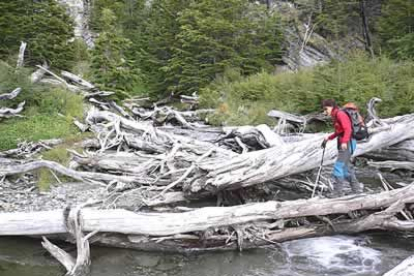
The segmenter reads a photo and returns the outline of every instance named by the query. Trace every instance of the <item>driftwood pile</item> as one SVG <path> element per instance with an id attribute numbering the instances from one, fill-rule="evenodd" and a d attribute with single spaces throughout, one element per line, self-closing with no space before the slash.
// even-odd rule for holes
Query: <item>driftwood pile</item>
<path id="1" fill-rule="evenodd" d="M 329 183 L 315 183 L 302 181 L 306 192 L 300 200 L 269 200 L 265 197 L 246 195 L 250 191 L 266 193 L 270 186 L 276 192 L 285 188 L 287 183 L 318 167 L 322 156 L 321 141 L 326 134 L 320 133 L 311 134 L 297 133 L 281 134 L 265 125 L 250 127 L 215 128 L 204 125 L 195 119 L 199 113 L 212 112 L 211 110 L 180 112 L 168 107 L 155 107 L 150 111 L 139 106 L 140 99 L 129 100 L 122 105 L 95 99 L 94 95 L 104 96 L 111 93 L 97 90 L 95 86 L 68 72 L 62 72 L 63 79 L 41 65 L 40 70 L 54 76 L 58 83 L 77 93 L 83 93 L 94 106 L 89 110 L 84 122 L 74 122 L 83 131 L 91 131 L 95 137 L 80 144 L 84 151 L 73 151 L 70 166 L 36 158 L 41 151 L 57 145 L 60 141 L 41 143 L 24 143 L 17 149 L 0 153 L 0 184 L 42 168 L 51 169 L 58 179 L 63 176 L 81 183 L 93 183 L 108 191 L 112 203 L 110 207 L 104 204 L 106 198 L 74 207 L 34 212 L 0 212 L 0 235 L 23 235 L 44 237 L 43 246 L 67 268 L 69 275 L 85 275 L 89 268 L 89 241 L 112 246 L 163 251 L 199 251 L 249 248 L 263 246 L 278 246 L 280 242 L 295 239 L 336 234 L 352 234 L 370 230 L 412 231 L 414 227 L 412 210 L 414 206 L 414 186 L 409 184 L 402 188 L 369 194 L 351 195 L 334 199 L 323 198 L 321 191 L 326 190 Z M 358 145 L 355 155 L 378 160 L 393 160 L 392 168 L 397 168 L 396 162 L 406 162 L 403 169 L 412 169 L 414 129 L 414 114 L 379 120 L 373 109 L 374 99 L 370 104 L 371 122 L 370 127 L 371 137 Z M 76 243 L 79 252 L 76 260 L 48 241 L 49 237 L 66 239 Z M 332 164 L 337 154 L 336 143 L 330 142 L 325 151 L 324 164 Z M 118 208 L 126 196 L 133 197 L 139 202 L 132 211 Z M 314 185 L 318 186 L 318 197 L 309 198 Z M 0 96 L 6 100 L 18 92 Z M 195 103 L 197 96 L 183 99 Z M 376 167 L 380 163 L 369 163 Z"/>

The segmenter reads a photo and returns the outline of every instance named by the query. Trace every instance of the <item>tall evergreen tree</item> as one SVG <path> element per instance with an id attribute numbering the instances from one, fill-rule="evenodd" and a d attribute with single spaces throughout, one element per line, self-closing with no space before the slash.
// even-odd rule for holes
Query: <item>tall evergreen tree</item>
<path id="1" fill-rule="evenodd" d="M 117 91 L 119 97 L 123 98 L 126 94 L 121 92 L 127 92 L 130 94 L 135 94 L 141 92 L 142 86 L 142 82 L 141 75 L 139 70 L 132 60 L 128 59 L 128 53 L 131 49 L 132 42 L 124 36 L 121 29 L 117 28 L 117 19 L 113 12 L 109 9 L 103 9 L 102 12 L 101 22 L 102 30 L 95 42 L 95 47 L 92 52 L 92 62 L 91 66 L 94 82 L 98 84 L 105 89 L 111 89 Z"/>
<path id="2" fill-rule="evenodd" d="M 73 24 L 70 18 L 66 13 L 65 9 L 54 0 L 0 0 L 0 59 L 5 59 L 9 56 L 17 53 L 20 45 L 20 41 L 24 41 L 28 43 L 26 55 L 26 63 L 31 64 L 38 64 L 46 61 L 53 66 L 67 68 L 72 66 L 71 62 L 74 56 L 70 41 L 73 36 Z"/>
<path id="3" fill-rule="evenodd" d="M 178 17 L 178 22 L 180 26 L 180 31 L 176 37 L 178 44 L 173 50 L 173 55 L 164 69 L 167 73 L 167 80 L 170 84 L 169 89 L 177 93 L 189 93 L 197 91 L 211 81 L 219 74 L 223 73 L 225 69 L 231 67 L 240 68 L 242 74 L 254 73 L 264 69 L 269 69 L 280 59 L 282 36 L 277 16 L 269 16 L 264 5 L 252 4 L 245 0 L 233 0 L 221 1 L 199 0 L 191 1 L 187 8 L 182 11 Z"/>
<path id="4" fill-rule="evenodd" d="M 167 76 L 165 68 L 173 55 L 173 49 L 178 47 L 176 37 L 180 30 L 180 26 L 177 18 L 182 11 L 188 4 L 188 0 L 156 0 L 148 1 L 140 0 L 142 8 L 136 18 L 146 18 L 136 24 L 136 30 L 129 33 L 134 43 L 134 48 L 135 58 L 142 69 L 149 86 L 150 93 L 154 95 L 165 94 L 170 84 L 167 81 Z"/>
<path id="5" fill-rule="evenodd" d="M 142 24 L 141 34 L 139 38 L 139 63 L 153 85 L 151 90 L 157 93 L 173 92 L 177 93 L 190 93 L 198 90 L 224 71 L 228 67 L 238 67 L 244 75 L 269 68 L 280 58 L 282 37 L 278 18 L 268 14 L 264 5 L 253 4 L 246 0 L 213 1 L 209 0 L 190 1 L 178 0 L 153 0 L 147 8 L 147 22 Z"/>
<path id="6" fill-rule="evenodd" d="M 414 58 L 414 0 L 388 0 L 382 8 L 382 15 L 379 21 L 378 26 L 380 37 L 384 43 L 385 49 L 388 52 L 394 57 L 405 59 L 406 58 Z"/>

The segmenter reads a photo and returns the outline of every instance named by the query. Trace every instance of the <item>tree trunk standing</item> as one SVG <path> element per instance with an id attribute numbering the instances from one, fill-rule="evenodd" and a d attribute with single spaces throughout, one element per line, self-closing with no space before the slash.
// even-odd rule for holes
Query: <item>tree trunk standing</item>
<path id="1" fill-rule="evenodd" d="M 374 53 L 369 29 L 368 20 L 366 12 L 366 0 L 360 0 L 360 13 L 362 22 L 363 36 L 365 41 L 366 49 L 366 50 L 370 52 L 371 56 L 374 57 Z"/>

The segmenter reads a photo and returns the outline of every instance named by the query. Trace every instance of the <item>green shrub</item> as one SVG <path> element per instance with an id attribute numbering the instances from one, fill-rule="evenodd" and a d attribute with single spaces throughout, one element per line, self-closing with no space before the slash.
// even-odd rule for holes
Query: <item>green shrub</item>
<path id="1" fill-rule="evenodd" d="M 39 114 L 38 115 L 30 116 L 23 118 L 14 118 L 0 122 L 0 151 L 15 148 L 19 142 L 26 140 L 29 141 L 37 141 L 45 139 L 62 138 L 69 136 L 74 135 L 78 132 L 73 123 L 57 115 Z"/>
<path id="2" fill-rule="evenodd" d="M 31 94 L 29 99 L 27 99 L 28 107 L 26 112 L 28 115 L 43 114 L 49 114 L 53 115 L 60 114 L 64 115 L 69 121 L 74 117 L 80 119 L 83 117 L 83 97 L 79 95 L 64 89 L 56 88 L 51 89 L 47 88 L 46 90 L 38 90 Z"/>
<path id="3" fill-rule="evenodd" d="M 368 100 L 373 97 L 378 97 L 384 100 L 378 107 L 380 116 L 393 116 L 411 112 L 414 112 L 412 101 L 414 97 L 414 82 L 412 78 L 414 74 L 414 61 L 396 62 L 384 57 L 373 59 L 368 58 L 365 54 L 353 53 L 346 62 L 333 62 L 327 65 L 301 71 L 294 73 L 287 72 L 276 75 L 263 72 L 252 76 L 231 81 L 224 79 L 217 80 L 201 91 L 201 105 L 208 107 L 217 107 L 217 113 L 208 119 L 215 123 L 240 124 L 263 123 L 269 120 L 266 115 L 267 111 L 274 109 L 295 113 L 307 113 L 320 111 L 320 101 L 325 98 L 335 98 L 340 105 L 350 101 L 357 103 L 364 110 Z"/>
<path id="4" fill-rule="evenodd" d="M 0 59 L 5 59 L 10 56 L 15 56 L 18 52 L 21 40 L 27 42 L 27 47 L 25 55 L 25 63 L 32 65 L 40 64 L 47 60 L 49 65 L 60 68 L 70 68 L 74 57 L 73 49 L 70 40 L 73 36 L 73 23 L 70 17 L 66 12 L 64 7 L 54 0 L 29 1 L 27 0 L 14 0 L 12 1 L 0 1 Z"/>

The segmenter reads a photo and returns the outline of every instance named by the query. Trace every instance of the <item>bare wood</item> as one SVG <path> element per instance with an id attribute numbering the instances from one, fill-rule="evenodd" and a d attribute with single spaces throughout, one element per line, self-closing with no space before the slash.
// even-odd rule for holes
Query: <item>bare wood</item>
<path id="1" fill-rule="evenodd" d="M 224 127 L 223 130 L 227 134 L 218 140 L 224 140 L 224 139 L 236 137 L 240 139 L 243 143 L 255 148 L 261 149 L 265 148 L 276 147 L 276 146 L 283 147 L 284 143 L 283 139 L 277 134 L 270 129 L 267 125 L 262 124 L 255 127 L 251 126 L 229 127 Z"/>
<path id="2" fill-rule="evenodd" d="M 0 163 L 0 175 L 4 176 L 18 174 L 36 170 L 40 168 L 48 168 L 59 173 L 80 181 L 87 181 L 90 179 L 97 181 L 104 181 L 108 182 L 113 181 L 117 181 L 127 183 L 139 183 L 146 184 L 152 180 L 134 176 L 128 176 L 99 173 L 78 171 L 73 170 L 65 167 L 56 162 L 44 160 L 39 160 L 37 161 L 29 162 L 22 164 L 13 166 L 8 164 L 4 164 Z"/>
<path id="3" fill-rule="evenodd" d="M 89 82 L 74 74 L 66 71 L 61 71 L 61 73 L 62 77 L 63 77 L 81 86 L 88 90 L 96 89 L 95 88 L 95 86 Z"/>
<path id="4" fill-rule="evenodd" d="M 56 259 L 65 267 L 67 271 L 70 271 L 75 265 L 75 260 L 72 256 L 61 249 L 57 246 L 53 244 L 45 237 L 43 237 L 42 246 Z"/>
<path id="5" fill-rule="evenodd" d="M 366 153 L 363 156 L 369 159 L 372 159 L 378 161 L 392 160 L 397 161 L 405 161 L 414 162 L 414 139 L 409 139 L 411 140 L 406 140 L 400 143 L 374 151 Z"/>
<path id="6" fill-rule="evenodd" d="M 44 67 L 39 65 L 37 65 L 35 66 L 47 73 L 51 75 L 52 76 L 61 83 L 65 85 L 65 86 L 69 88 L 69 84 L 63 79 L 56 74 Z"/>
<path id="7" fill-rule="evenodd" d="M 17 88 L 15 89 L 11 92 L 10 93 L 0 94 L 0 100 L 9 100 L 13 99 L 18 96 L 21 91 L 21 88 Z"/>
<path id="8" fill-rule="evenodd" d="M 41 152 L 43 150 L 50 149 L 55 146 L 60 144 L 63 143 L 63 139 L 50 139 L 48 140 L 42 140 L 38 142 L 34 143 L 35 142 L 26 142 L 26 141 L 19 143 L 17 148 L 4 151 L 0 152 L 0 157 L 23 157 L 28 158 L 32 156 L 37 153 Z"/>
<path id="9" fill-rule="evenodd" d="M 68 83 L 62 78 L 60 77 L 56 74 L 44 67 L 39 65 L 35 65 L 40 69 L 49 74 L 55 78 L 55 79 L 59 82 L 54 84 L 58 84 L 62 85 L 72 92 L 77 93 L 83 92 L 79 87 L 72 85 Z M 46 84 L 48 80 L 43 79 L 42 82 L 46 82 Z M 49 79 L 49 83 L 53 84 L 53 80 L 52 83 Z"/>
<path id="10" fill-rule="evenodd" d="M 276 147 L 259 151 L 242 154 L 226 161 L 215 159 L 211 159 L 201 163 L 199 167 L 208 172 L 207 179 L 204 189 L 215 191 L 225 189 L 235 189 L 253 185 L 267 181 L 284 177 L 310 170 L 318 167 L 320 163 L 321 150 L 320 145 L 324 135 L 320 134 L 306 140 L 294 143 L 290 143 L 283 147 Z M 370 137 L 369 141 L 358 144 L 357 149 L 354 155 L 358 156 L 370 151 L 389 146 L 414 137 L 414 115 L 408 115 L 403 117 L 394 118 L 392 124 L 389 120 L 390 127 L 389 130 L 380 132 L 375 134 Z M 327 146 L 325 155 L 324 164 L 332 164 L 337 154 L 336 143 L 331 141 Z"/>
<path id="11" fill-rule="evenodd" d="M 398 207 L 388 213 L 397 213 L 402 204 L 414 202 L 414 184 L 403 188 L 371 195 L 350 196 L 334 199 L 323 199 L 315 198 L 311 199 L 281 202 L 270 201 L 265 203 L 256 203 L 230 207 L 207 207 L 183 213 L 136 213 L 119 209 L 111 210 L 82 209 L 81 222 L 83 231 L 92 232 L 97 230 L 104 232 L 158 236 L 172 235 L 197 231 L 204 231 L 212 227 L 218 227 L 267 220 L 276 220 L 309 216 L 320 216 L 332 214 L 345 214 L 358 210 L 376 210 L 389 207 L 398 203 Z M 62 214 L 63 210 L 26 213 L 0 213 L 0 235 L 40 235 L 66 233 Z"/>
<path id="12" fill-rule="evenodd" d="M 22 41 L 20 46 L 19 53 L 17 61 L 17 63 L 16 67 L 18 68 L 23 66 L 25 50 L 27 45 L 28 44 Z"/>
<path id="13" fill-rule="evenodd" d="M 43 238 L 44 242 L 42 243 L 43 247 L 49 251 L 56 259 L 64 265 L 67 270 L 66 276 L 84 276 L 89 275 L 90 269 L 90 249 L 89 245 L 88 238 L 97 233 L 97 231 L 94 232 L 85 236 L 83 234 L 81 225 L 79 223 L 80 213 L 82 206 L 79 206 L 73 209 L 65 210 L 69 212 L 67 218 L 62 212 L 62 216 L 65 221 L 65 225 L 66 229 L 72 236 L 76 240 L 77 252 L 77 256 L 76 261 L 68 254 L 64 251 L 51 243 L 45 238 Z"/>

